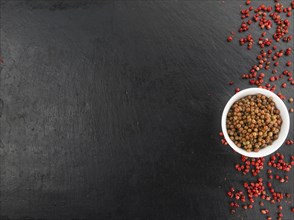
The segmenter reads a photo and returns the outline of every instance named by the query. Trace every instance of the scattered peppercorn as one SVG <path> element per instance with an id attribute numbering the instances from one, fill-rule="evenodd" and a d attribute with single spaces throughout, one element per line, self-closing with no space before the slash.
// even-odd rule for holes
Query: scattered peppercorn
<path id="1" fill-rule="evenodd" d="M 263 209 L 259 211 L 264 215 L 268 214 L 267 213 L 267 210 L 266 209 Z"/>
<path id="2" fill-rule="evenodd" d="M 228 42 L 231 42 L 233 39 L 232 35 L 231 37 L 230 35 L 227 39 Z"/>
<path id="3" fill-rule="evenodd" d="M 290 56 L 293 48 L 289 47 L 281 50 L 276 42 L 290 42 L 293 38 L 290 29 L 290 25 L 291 19 L 286 18 L 292 16 L 291 10 L 294 10 L 294 0 L 288 6 L 278 0 L 274 0 L 275 2 L 274 6 L 262 4 L 256 7 L 251 6 L 241 10 L 241 18 L 247 20 L 242 22 L 239 32 L 247 32 L 254 22 L 260 27 L 261 31 L 259 39 L 256 39 L 250 34 L 242 36 L 239 41 L 240 45 L 244 45 L 248 49 L 252 49 L 255 45 L 261 48 L 255 64 L 250 68 L 248 72 L 242 73 L 242 78 L 248 80 L 250 84 L 270 91 L 275 92 L 278 86 L 273 84 L 279 80 L 285 78 L 290 83 L 281 83 L 281 88 L 285 88 L 294 84 L 292 72 L 285 70 L 280 74 L 277 74 L 277 69 L 270 69 L 275 66 L 279 66 L 280 58 L 284 56 Z M 263 200 L 268 201 L 272 204 L 279 203 L 285 198 L 290 198 L 290 194 L 279 192 L 273 188 L 273 184 L 270 182 L 264 183 L 259 177 L 257 182 L 245 182 L 243 185 L 247 192 L 247 198 L 240 190 L 229 191 L 228 196 L 234 200 L 231 210 L 232 214 L 236 212 L 236 208 L 241 207 L 245 210 L 253 207 L 254 200 L 258 197 Z M 283 183 L 288 182 L 289 178 L 287 175 L 275 173 L 275 169 L 282 170 L 278 172 L 289 172 L 294 164 L 294 154 L 288 162 L 283 154 L 277 153 L 271 156 L 267 163 L 264 158 L 249 158 L 242 156 L 241 160 L 242 162 L 235 165 L 235 169 L 244 175 L 251 172 L 253 176 L 257 176 L 260 171 L 267 165 L 273 168 L 267 170 L 268 181 L 274 181 Z M 247 136 L 253 133 L 248 131 L 251 127 L 246 124 L 247 128 L 240 122 L 248 120 L 239 115 L 243 109 L 232 113 L 232 117 L 237 119 L 230 125 L 237 126 L 232 129 L 234 139 L 237 132 L 241 133 L 237 125 L 241 123 L 241 129 L 247 131 Z M 247 143 L 246 135 L 244 135 L 245 141 L 242 141 L 240 133 L 234 141 L 234 143 L 240 141 L 242 149 Z M 282 211 L 282 206 L 278 205 L 277 219 L 281 220 L 283 216 Z M 265 215 L 267 220 L 272 220 L 267 209 L 263 209 L 259 211 Z M 268 70 L 277 75 L 267 77 L 264 70 Z M 274 27 L 274 34 L 270 36 L 266 31 Z M 236 33 L 230 33 L 233 35 L 227 38 L 227 42 L 231 42 Z M 287 99 L 282 93 L 278 92 L 278 96 L 283 100 Z M 221 139 L 222 144 L 228 145 L 222 134 Z M 284 143 L 288 145 L 293 144 L 293 141 L 289 139 Z M 246 6 L 251 4 L 251 0 L 245 0 Z M 293 62 L 287 61 L 285 66 L 291 66 Z M 293 103 L 293 98 L 289 98 L 289 103 Z M 248 197 L 250 204 L 244 203 Z M 240 88 L 236 88 L 235 93 L 239 92 Z M 294 206 L 290 209 L 294 213 Z M 272 85 L 267 82 L 268 79 Z M 288 200 L 285 202 L 291 204 Z M 264 205 L 263 202 L 259 203 Z"/>
<path id="4" fill-rule="evenodd" d="M 294 141 L 290 139 L 289 138 L 286 142 L 286 145 L 290 145 L 294 144 Z"/>

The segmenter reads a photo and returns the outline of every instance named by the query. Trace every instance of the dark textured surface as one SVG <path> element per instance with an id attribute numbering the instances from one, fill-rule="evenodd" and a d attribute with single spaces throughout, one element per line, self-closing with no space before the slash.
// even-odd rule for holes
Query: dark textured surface
<path id="1" fill-rule="evenodd" d="M 230 44 L 224 41 L 228 33 L 237 29 L 240 23 L 239 10 L 241 2 L 235 1 L 165 1 L 161 2 L 149 1 L 117 1 L 113 2 L 101 1 L 1 1 L 1 49 L 4 60 L 1 71 L 0 91 L 1 129 L 0 162 L 0 219 L 44 219 L 48 220 L 89 219 L 260 219 L 258 206 L 247 212 L 240 211 L 240 216 L 230 216 L 225 191 L 231 184 L 239 185 L 244 178 L 234 172 L 233 165 L 239 158 L 229 148 L 221 145 L 219 139 L 221 111 L 236 87 L 245 88 L 249 85 L 238 77 L 254 63 L 256 50 L 250 52 L 238 46 L 237 41 Z M 279 188 L 294 193 L 292 171 L 289 184 Z M 288 154 L 294 153 L 293 147 L 281 149 Z M 286 219 L 293 219 L 289 211 L 284 212 Z M 227 86 L 230 80 L 235 82 L 234 87 Z M 286 93 L 293 94 L 293 89 L 289 88 Z M 292 123 L 290 137 L 294 138 Z"/>

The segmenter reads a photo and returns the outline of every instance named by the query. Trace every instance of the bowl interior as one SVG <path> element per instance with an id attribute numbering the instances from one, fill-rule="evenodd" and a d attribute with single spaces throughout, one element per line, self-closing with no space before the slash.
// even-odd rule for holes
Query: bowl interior
<path id="1" fill-rule="evenodd" d="M 222 130 L 225 138 L 229 145 L 238 153 L 248 157 L 263 157 L 271 154 L 277 150 L 284 142 L 287 137 L 289 130 L 290 123 L 288 110 L 284 103 L 277 95 L 272 92 L 265 89 L 257 88 L 250 88 L 241 91 L 236 94 L 229 100 L 224 109 L 222 116 L 222 122 L 221 120 Z M 268 97 L 272 97 L 274 102 L 275 102 L 277 108 L 280 110 L 280 114 L 283 121 L 279 135 L 278 139 L 273 142 L 273 144 L 266 147 L 257 152 L 248 152 L 245 150 L 236 146 L 233 141 L 229 138 L 227 131 L 226 124 L 226 119 L 228 112 L 233 104 L 233 103 L 242 98 L 249 95 L 255 95 L 259 93 L 262 94 Z"/>

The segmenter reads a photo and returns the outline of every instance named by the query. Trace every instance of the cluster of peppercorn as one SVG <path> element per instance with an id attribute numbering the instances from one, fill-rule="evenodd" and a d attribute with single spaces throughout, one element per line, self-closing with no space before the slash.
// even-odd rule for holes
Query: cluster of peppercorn
<path id="1" fill-rule="evenodd" d="M 272 144 L 274 140 L 278 139 L 278 137 L 282 124 L 282 120 L 280 115 L 280 111 L 276 108 L 275 104 L 271 97 L 267 97 L 258 93 L 257 95 L 250 95 L 242 98 L 234 103 L 230 109 L 227 116 L 226 121 L 226 125 L 230 139 L 239 147 L 249 152 L 253 151 L 257 152 L 261 149 L 267 146 Z"/>
<path id="2" fill-rule="evenodd" d="M 264 167 L 264 163 L 265 159 L 264 158 L 252 159 L 250 160 L 246 158 L 248 157 L 242 156 L 241 161 L 243 163 L 239 163 L 235 165 L 235 169 L 239 172 L 242 172 L 243 175 L 245 175 L 251 171 L 252 175 L 253 176 L 257 176 L 263 168 Z"/>

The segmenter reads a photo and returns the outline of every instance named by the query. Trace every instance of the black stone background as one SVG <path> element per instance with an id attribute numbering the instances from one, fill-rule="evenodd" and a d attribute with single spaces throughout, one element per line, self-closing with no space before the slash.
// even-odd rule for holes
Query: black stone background
<path id="1" fill-rule="evenodd" d="M 229 215 L 226 191 L 231 185 L 239 186 L 251 177 L 244 177 L 234 170 L 234 164 L 240 159 L 229 147 L 221 145 L 219 140 L 220 120 L 223 107 L 233 93 L 234 87 L 247 88 L 249 84 L 240 78 L 240 74 L 247 71 L 254 63 L 258 48 L 249 51 L 239 46 L 237 40 L 227 44 L 226 38 L 231 31 L 236 31 L 240 24 L 239 10 L 244 1 L 89 1 L 1 0 L 1 54 L 5 62 L 1 66 L 0 91 L 1 104 L 0 191 L 0 219 L 50 220 L 119 219 L 262 219 L 258 205 L 246 212 L 241 210 L 235 215 Z M 291 170 L 289 184 L 277 184 L 279 189 L 294 193 L 294 176 Z M 294 147 L 283 147 L 281 151 L 287 155 L 294 154 Z M 284 206 L 285 219 L 293 219 L 294 215 Z M 294 94 L 292 86 L 283 91 L 288 97 Z M 293 138 L 293 114 L 289 137 Z M 273 1 L 256 1 L 255 4 L 268 3 Z M 227 84 L 232 80 L 236 83 L 232 87 Z M 275 206 L 270 206 L 271 213 L 275 213 Z M 256 28 L 253 34 L 259 33 Z"/>

